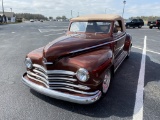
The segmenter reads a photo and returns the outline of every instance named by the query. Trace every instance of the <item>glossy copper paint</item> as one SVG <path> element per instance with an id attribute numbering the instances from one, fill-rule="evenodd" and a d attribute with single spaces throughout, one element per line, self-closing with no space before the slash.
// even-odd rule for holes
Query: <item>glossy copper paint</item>
<path id="1" fill-rule="evenodd" d="M 118 59 L 120 55 L 123 57 L 121 54 L 124 51 L 128 51 L 128 47 L 131 43 L 131 38 L 125 31 L 121 33 L 121 34 L 117 36 L 113 36 L 112 34 L 113 28 L 113 22 L 115 21 L 112 21 L 112 25 L 110 33 L 106 34 L 84 33 L 75 33 L 77 34 L 68 31 L 66 35 L 59 38 L 50 43 L 43 48 L 38 49 L 28 54 L 27 57 L 31 58 L 33 63 L 35 63 L 45 67 L 48 70 L 67 70 L 75 72 L 80 68 L 84 68 L 88 70 L 90 75 L 90 79 L 86 82 L 85 83 L 78 81 L 74 83 L 85 85 L 92 88 L 90 89 L 92 90 L 85 90 L 88 91 L 94 91 L 98 89 L 100 90 L 101 88 L 102 81 L 104 77 L 105 70 L 113 66 L 113 70 L 115 62 L 116 64 L 120 63 L 120 60 Z M 42 61 L 44 57 L 45 59 L 46 57 L 47 62 L 52 62 L 55 64 L 51 65 L 44 65 Z M 90 48 L 91 49 L 86 49 L 86 48 Z"/>

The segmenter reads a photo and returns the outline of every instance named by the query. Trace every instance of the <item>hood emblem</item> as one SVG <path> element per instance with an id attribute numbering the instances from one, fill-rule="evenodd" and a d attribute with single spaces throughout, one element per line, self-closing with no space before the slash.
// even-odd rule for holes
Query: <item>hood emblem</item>
<path id="1" fill-rule="evenodd" d="M 50 62 L 47 62 L 47 59 L 46 58 L 42 58 L 44 59 L 42 60 L 43 64 L 48 65 L 52 65 L 54 63 Z"/>

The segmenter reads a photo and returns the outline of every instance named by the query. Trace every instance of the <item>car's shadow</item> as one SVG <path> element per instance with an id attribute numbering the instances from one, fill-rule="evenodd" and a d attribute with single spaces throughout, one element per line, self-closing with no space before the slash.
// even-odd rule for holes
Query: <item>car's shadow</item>
<path id="1" fill-rule="evenodd" d="M 112 116 L 117 116 L 122 118 L 127 117 L 132 118 L 134 110 L 135 101 L 137 86 L 139 73 L 141 60 L 142 56 L 140 53 L 132 52 L 132 53 L 129 59 L 125 60 L 117 71 L 114 78 L 113 79 L 109 90 L 107 94 L 104 98 L 100 100 L 96 103 L 89 105 L 81 105 L 58 100 L 42 95 L 38 93 L 33 90 L 30 90 L 32 94 L 41 99 L 53 105 L 66 110 L 69 111 L 91 117 L 98 118 L 106 118 Z M 154 72 L 153 69 L 157 69 L 160 68 L 160 64 L 159 64 L 152 62 L 148 56 L 146 56 L 146 62 L 149 66 L 146 68 L 151 70 L 148 71 L 150 72 Z M 147 74 L 147 77 L 149 77 L 149 74 Z M 160 79 L 160 75 L 159 78 L 157 79 Z M 148 82 L 150 82 L 151 81 L 146 81 Z M 144 83 L 147 84 L 146 82 Z"/>

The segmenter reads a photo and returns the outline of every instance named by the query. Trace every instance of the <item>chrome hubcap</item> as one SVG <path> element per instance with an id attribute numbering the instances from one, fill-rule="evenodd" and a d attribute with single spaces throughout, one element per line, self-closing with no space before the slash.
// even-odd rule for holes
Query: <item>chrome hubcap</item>
<path id="1" fill-rule="evenodd" d="M 110 83 L 111 75 L 110 71 L 106 71 L 108 72 L 106 73 L 103 81 L 103 87 L 102 85 L 103 91 L 103 93 L 106 93 L 108 90 Z"/>

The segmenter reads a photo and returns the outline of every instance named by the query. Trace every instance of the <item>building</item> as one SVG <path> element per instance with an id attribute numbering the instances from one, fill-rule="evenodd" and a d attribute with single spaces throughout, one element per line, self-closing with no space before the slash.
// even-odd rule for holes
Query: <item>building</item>
<path id="1" fill-rule="evenodd" d="M 11 22 L 15 22 L 16 21 L 16 17 L 14 12 L 4 12 L 4 14 L 6 17 L 7 24 L 9 22 L 10 23 Z M 3 12 L 0 12 L 0 16 L 3 16 Z M 4 21 L 4 18 L 3 19 Z"/>

